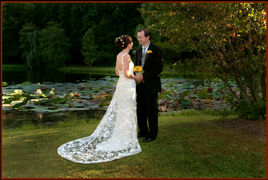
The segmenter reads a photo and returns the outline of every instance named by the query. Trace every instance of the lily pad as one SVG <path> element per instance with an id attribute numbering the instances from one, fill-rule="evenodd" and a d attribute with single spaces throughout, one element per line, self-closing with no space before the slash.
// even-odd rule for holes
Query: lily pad
<path id="1" fill-rule="evenodd" d="M 46 104 L 48 101 L 48 99 L 43 99 L 39 100 L 40 105 Z"/>
<path id="2" fill-rule="evenodd" d="M 197 94 L 200 98 L 205 99 L 207 99 L 209 97 L 207 91 L 208 88 L 204 87 L 206 88 L 203 88 L 197 92 Z"/>
<path id="3" fill-rule="evenodd" d="M 89 110 L 89 108 L 62 108 L 58 109 L 58 111 L 80 111 Z"/>
<path id="4" fill-rule="evenodd" d="M 9 99 L 13 96 L 2 96 L 2 100 Z"/>
<path id="5" fill-rule="evenodd" d="M 187 90 L 185 91 L 183 91 L 181 96 L 184 97 L 192 93 L 191 91 Z"/>
<path id="6" fill-rule="evenodd" d="M 95 108 L 99 108 L 99 106 L 97 105 L 94 105 L 90 106 L 86 106 L 83 108 L 95 109 Z"/>
<path id="7" fill-rule="evenodd" d="M 14 109 L 6 107 L 2 107 L 2 111 L 12 111 Z"/>
<path id="8" fill-rule="evenodd" d="M 50 110 L 44 107 L 40 107 L 36 108 L 30 110 L 32 111 L 37 112 L 59 112 L 59 110 Z"/>
<path id="9" fill-rule="evenodd" d="M 86 106 L 85 105 L 81 103 L 74 103 L 76 102 L 73 103 L 74 107 L 78 108 L 82 108 Z"/>
<path id="10" fill-rule="evenodd" d="M 192 105 L 192 101 L 187 99 L 183 99 L 180 103 L 182 105 Z"/>
<path id="11" fill-rule="evenodd" d="M 23 110 L 18 110 L 22 112 L 28 112 L 32 110 L 30 109 L 21 109 Z"/>
<path id="12" fill-rule="evenodd" d="M 22 101 L 24 100 L 21 100 L 17 101 L 13 101 L 9 104 L 14 105 L 20 103 L 24 102 Z"/>
<path id="13" fill-rule="evenodd" d="M 212 95 L 216 98 L 221 98 L 222 96 L 222 94 L 218 92 L 211 92 L 213 93 L 208 93 L 208 95 Z"/>
<path id="14" fill-rule="evenodd" d="M 40 112 L 47 112 L 47 109 L 44 107 L 36 107 L 38 108 L 31 109 L 31 111 Z"/>

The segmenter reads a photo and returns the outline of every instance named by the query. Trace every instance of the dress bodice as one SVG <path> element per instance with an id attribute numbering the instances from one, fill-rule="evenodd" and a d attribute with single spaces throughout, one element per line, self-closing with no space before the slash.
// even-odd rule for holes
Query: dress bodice
<path id="1" fill-rule="evenodd" d="M 134 64 L 130 58 L 131 62 L 129 64 L 129 73 L 130 71 L 133 75 Z M 124 76 L 123 70 L 123 66 L 122 65 L 122 69 L 121 72 L 117 66 L 117 68 L 119 72 L 119 77 Z M 124 56 L 128 53 L 125 53 L 122 57 L 121 64 L 124 65 L 123 57 L 124 59 Z"/>

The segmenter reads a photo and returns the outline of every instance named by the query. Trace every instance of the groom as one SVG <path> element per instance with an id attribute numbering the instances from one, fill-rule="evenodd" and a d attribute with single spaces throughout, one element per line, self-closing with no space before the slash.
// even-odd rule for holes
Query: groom
<path id="1" fill-rule="evenodd" d="M 136 90 L 137 94 L 137 114 L 138 124 L 139 130 L 138 137 L 145 137 L 144 142 L 149 142 L 155 140 L 157 136 L 158 130 L 158 92 L 161 92 L 161 87 L 160 74 L 163 69 L 162 50 L 157 46 L 151 43 L 150 40 L 151 36 L 151 32 L 147 29 L 143 28 L 138 31 L 137 36 L 139 43 L 143 47 L 136 51 L 136 66 L 140 66 L 143 68 L 144 72 L 137 80 Z M 148 117 L 148 123 L 149 127 L 148 129 L 147 122 Z"/>

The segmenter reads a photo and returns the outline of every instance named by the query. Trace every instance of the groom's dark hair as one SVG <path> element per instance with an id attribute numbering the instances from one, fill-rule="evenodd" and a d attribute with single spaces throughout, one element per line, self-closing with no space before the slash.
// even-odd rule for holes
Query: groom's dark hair
<path id="1" fill-rule="evenodd" d="M 144 31 L 144 33 L 145 37 L 146 37 L 150 36 L 149 40 L 150 38 L 151 40 L 151 34 L 150 30 L 145 28 L 143 28 L 138 31 L 139 32 Z"/>

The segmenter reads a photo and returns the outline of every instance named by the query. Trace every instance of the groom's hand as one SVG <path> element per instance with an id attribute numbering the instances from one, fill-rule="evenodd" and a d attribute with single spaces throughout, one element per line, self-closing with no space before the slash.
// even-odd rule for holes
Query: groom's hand
<path id="1" fill-rule="evenodd" d="M 142 82 L 144 78 L 143 79 L 143 75 L 140 75 L 137 81 L 138 83 Z"/>
<path id="2" fill-rule="evenodd" d="M 137 83 L 138 77 L 138 76 L 136 74 L 134 79 Z"/>

